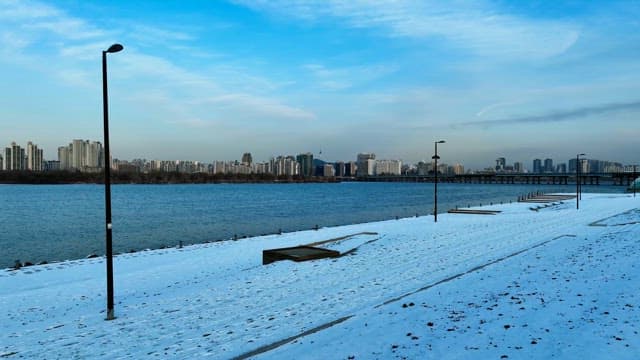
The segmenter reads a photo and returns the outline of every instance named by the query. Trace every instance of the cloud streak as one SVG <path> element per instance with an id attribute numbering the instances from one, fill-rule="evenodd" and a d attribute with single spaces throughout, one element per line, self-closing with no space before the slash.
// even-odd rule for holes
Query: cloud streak
<path id="1" fill-rule="evenodd" d="M 636 101 L 623 103 L 613 103 L 574 109 L 570 110 L 551 112 L 546 114 L 538 115 L 515 117 L 457 123 L 451 126 L 457 127 L 464 126 L 469 127 L 473 126 L 488 127 L 504 125 L 508 125 L 534 123 L 546 123 L 561 122 L 581 118 L 608 114 L 618 112 L 633 112 L 640 111 L 640 100 Z"/>

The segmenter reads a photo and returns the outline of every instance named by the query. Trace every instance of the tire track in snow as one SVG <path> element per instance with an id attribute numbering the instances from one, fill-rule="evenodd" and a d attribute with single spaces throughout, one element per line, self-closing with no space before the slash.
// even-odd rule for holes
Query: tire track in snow
<path id="1" fill-rule="evenodd" d="M 471 273 L 476 272 L 492 265 L 496 264 L 547 244 L 553 241 L 566 237 L 576 237 L 576 235 L 570 234 L 564 234 L 507 255 L 481 265 L 476 266 L 466 271 L 459 273 L 412 291 L 386 301 L 381 304 L 374 306 L 375 309 L 398 301 L 409 296 L 432 288 L 459 278 Z M 233 358 L 235 360 L 242 360 L 271 351 L 300 338 L 322 331 L 348 320 L 357 315 L 352 314 L 318 326 L 301 333 L 258 348 L 252 351 L 245 353 Z"/>
<path id="2" fill-rule="evenodd" d="M 576 235 L 570 234 L 564 234 L 566 235 L 561 235 L 549 240 L 547 240 L 529 247 L 518 251 L 481 265 L 476 266 L 469 270 L 448 277 L 438 281 L 392 299 L 388 300 L 383 303 L 376 306 L 373 308 L 377 308 L 400 300 L 406 297 L 432 288 L 441 284 L 446 283 L 459 278 L 463 276 L 483 269 L 487 267 L 501 262 L 547 244 L 564 237 L 576 237 Z"/>

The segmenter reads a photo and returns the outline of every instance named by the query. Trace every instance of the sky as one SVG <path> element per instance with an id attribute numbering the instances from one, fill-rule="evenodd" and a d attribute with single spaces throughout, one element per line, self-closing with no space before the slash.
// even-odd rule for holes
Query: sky
<path id="1" fill-rule="evenodd" d="M 640 163 L 637 148 L 640 138 L 640 1 L 558 1 L 304 0 L 79 1 L 0 0 L 0 147 L 15 141 L 23 146 L 30 140 L 44 149 L 45 159 L 57 159 L 57 148 L 79 138 L 102 141 L 102 105 L 101 52 L 114 43 L 122 43 L 124 51 L 108 55 L 108 73 L 111 152 L 114 158 L 205 161 L 240 159 L 244 152 L 252 152 L 254 160 L 265 161 L 274 156 L 309 152 L 327 161 L 354 161 L 358 152 L 373 152 L 381 159 L 400 159 L 409 164 L 432 158 L 434 141 L 446 140 L 437 148 L 443 162 L 464 164 L 469 169 L 495 165 L 496 157 L 506 157 L 508 165 L 519 160 L 529 169 L 533 158 L 553 158 L 558 164 L 585 152 L 587 158 L 617 161 L 627 164 Z"/>

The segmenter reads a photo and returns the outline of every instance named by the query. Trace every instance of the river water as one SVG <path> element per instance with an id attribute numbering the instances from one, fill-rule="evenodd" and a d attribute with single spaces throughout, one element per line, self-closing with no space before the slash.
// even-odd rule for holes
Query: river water
<path id="1" fill-rule="evenodd" d="M 112 185 L 113 245 L 114 253 L 176 245 L 181 241 L 186 244 L 298 230 L 390 219 L 400 217 L 433 214 L 433 183 L 372 183 L 350 182 L 329 184 L 215 184 L 191 185 Z M 104 255 L 104 187 L 100 185 L 0 185 L 0 268 L 12 266 L 16 260 L 38 263 L 83 258 L 90 254 Z M 575 186 L 470 184 L 453 184 L 443 183 L 438 185 L 438 210 L 443 212 L 453 207 L 515 201 L 519 195 L 537 191 L 550 192 L 575 192 Z M 625 188 L 612 186 L 583 186 L 583 192 L 622 192 Z"/>

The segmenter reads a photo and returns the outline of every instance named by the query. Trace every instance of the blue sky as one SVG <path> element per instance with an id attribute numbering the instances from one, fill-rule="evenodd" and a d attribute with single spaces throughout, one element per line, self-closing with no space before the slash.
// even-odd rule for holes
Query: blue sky
<path id="1" fill-rule="evenodd" d="M 0 0 L 0 144 L 35 142 L 44 148 L 46 159 L 56 159 L 56 148 L 76 138 L 102 140 L 101 50 L 116 42 L 124 44 L 124 52 L 109 55 L 110 116 L 112 152 L 115 158 L 186 159 L 203 161 L 240 159 L 242 152 L 252 152 L 256 160 L 267 160 L 270 156 L 311 151 L 325 160 L 354 160 L 357 152 L 375 152 L 379 158 L 398 158 L 410 163 L 431 157 L 435 139 L 448 141 L 439 147 L 444 162 L 460 162 L 473 169 L 492 165 L 496 157 L 507 157 L 507 162 L 522 161 L 530 169 L 531 159 L 550 157 L 561 163 L 581 152 L 591 158 L 637 163 L 640 129 L 640 1 L 442 1 L 306 0 L 160 1 Z"/>

